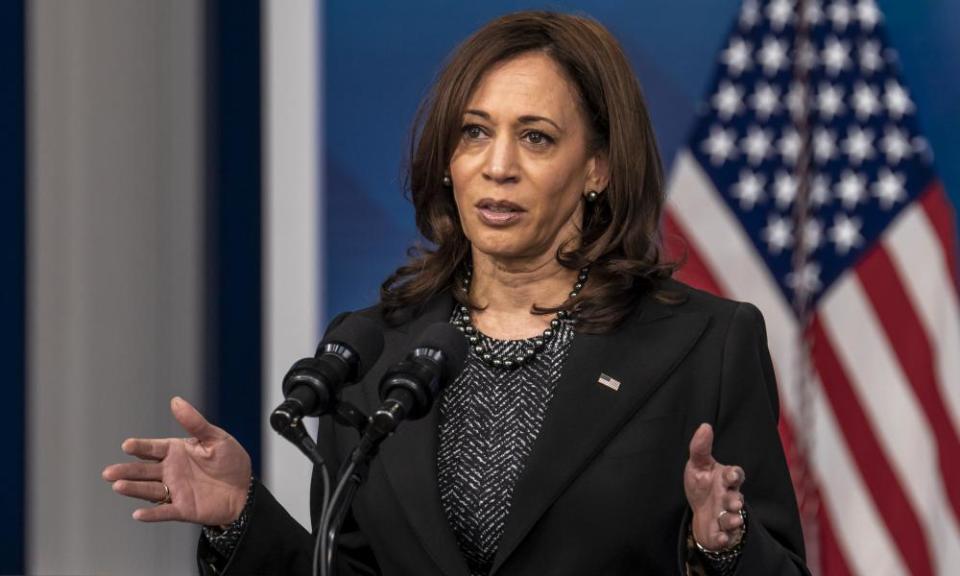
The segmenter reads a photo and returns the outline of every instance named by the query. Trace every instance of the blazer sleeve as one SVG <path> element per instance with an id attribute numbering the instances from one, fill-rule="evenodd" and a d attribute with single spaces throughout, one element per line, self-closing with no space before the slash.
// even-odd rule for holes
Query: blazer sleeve
<path id="1" fill-rule="evenodd" d="M 725 340 L 714 427 L 715 433 L 713 454 L 719 463 L 742 466 L 747 476 L 742 488 L 744 494 L 748 523 L 746 540 L 735 574 L 744 575 L 778 574 L 783 576 L 810 575 L 804 560 L 804 545 L 796 499 L 778 432 L 779 400 L 773 366 L 767 346 L 765 326 L 762 315 L 756 307 L 747 303 L 740 303 L 734 312 Z M 683 561 L 689 560 L 686 537 L 692 515 L 688 509 L 681 531 L 680 553 Z"/>
<path id="2" fill-rule="evenodd" d="M 216 554 L 202 536 L 198 548 L 198 562 L 201 574 L 208 576 L 219 574 L 234 576 L 245 575 L 312 575 L 315 536 L 303 528 L 282 506 L 262 483 L 256 481 L 247 527 L 232 555 L 223 567 L 222 573 L 216 570 L 217 561 Z M 352 514 L 348 514 L 338 541 L 336 574 L 346 576 L 376 576 L 379 571 L 366 540 L 353 519 Z M 328 435 L 333 431 L 332 419 L 323 417 L 318 436 L 323 440 L 321 450 L 332 472 L 339 468 L 336 460 L 327 457 L 334 452 Z M 319 519 L 322 490 L 320 475 L 315 469 L 311 490 L 311 521 L 315 527 Z"/>
<path id="3" fill-rule="evenodd" d="M 240 575 L 245 574 L 311 574 L 313 538 L 310 533 L 288 514 L 261 482 L 256 481 L 253 495 L 254 501 L 249 511 L 248 524 L 232 555 L 223 566 L 222 572 L 217 572 L 218 558 L 205 539 L 201 537 L 198 547 L 198 561 L 200 572 L 204 576 L 218 574 Z"/>
<path id="4" fill-rule="evenodd" d="M 262 483 L 256 481 L 246 529 L 229 559 L 224 563 L 222 571 L 216 570 L 219 564 L 217 554 L 201 535 L 197 553 L 199 571 L 203 576 L 224 575 L 234 576 L 247 575 L 271 575 L 310 576 L 313 571 L 313 554 L 315 535 L 303 528 L 282 506 Z M 354 521 L 352 513 L 347 514 L 338 542 L 336 574 L 344 576 L 377 576 L 379 570 L 365 538 Z M 334 421 L 329 415 L 319 418 L 317 445 L 328 467 L 333 483 L 340 464 L 337 454 Z M 311 524 L 316 527 L 321 513 L 322 481 L 320 471 L 315 466 L 311 486 Z M 343 312 L 330 322 L 327 331 L 335 327 L 347 317 Z"/>

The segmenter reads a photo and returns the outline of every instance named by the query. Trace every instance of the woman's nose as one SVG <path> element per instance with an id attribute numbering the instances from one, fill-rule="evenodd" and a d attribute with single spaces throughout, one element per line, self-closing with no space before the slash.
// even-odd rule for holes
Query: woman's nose
<path id="1" fill-rule="evenodd" d="M 499 135 L 493 139 L 487 150 L 487 156 L 484 168 L 484 177 L 498 183 L 505 183 L 517 180 L 517 152 L 516 143 L 514 139 L 505 135 Z"/>

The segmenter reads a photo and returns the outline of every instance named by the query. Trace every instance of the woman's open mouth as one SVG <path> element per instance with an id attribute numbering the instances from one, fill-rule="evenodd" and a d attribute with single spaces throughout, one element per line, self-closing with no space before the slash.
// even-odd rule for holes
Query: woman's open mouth
<path id="1" fill-rule="evenodd" d="M 520 217 L 527 211 L 517 204 L 504 200 L 496 200 L 489 198 L 484 198 L 475 204 L 480 218 L 484 223 L 493 226 L 503 226 L 511 224 L 520 219 Z"/>

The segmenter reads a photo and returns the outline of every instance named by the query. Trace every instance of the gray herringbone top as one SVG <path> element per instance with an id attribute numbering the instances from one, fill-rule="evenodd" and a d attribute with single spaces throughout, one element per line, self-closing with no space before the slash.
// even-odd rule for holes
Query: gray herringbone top
<path id="1" fill-rule="evenodd" d="M 441 398 L 438 458 L 438 484 L 443 507 L 473 576 L 486 576 L 491 568 L 510 508 L 513 491 L 538 435 L 574 336 L 571 322 L 563 322 L 552 339 L 526 364 L 516 369 L 494 368 L 481 361 L 471 349 L 461 375 L 445 389 Z M 491 339 L 481 334 L 482 344 L 497 357 L 512 357 L 522 350 L 525 341 L 504 341 Z"/>

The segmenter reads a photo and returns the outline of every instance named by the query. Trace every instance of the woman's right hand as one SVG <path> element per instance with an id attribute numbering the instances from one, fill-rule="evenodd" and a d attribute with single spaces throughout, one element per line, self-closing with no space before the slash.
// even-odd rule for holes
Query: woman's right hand
<path id="1" fill-rule="evenodd" d="M 159 504 L 135 510 L 132 516 L 138 520 L 148 522 L 177 520 L 205 525 L 227 525 L 237 519 L 245 506 L 251 475 L 251 461 L 249 455 L 236 439 L 222 429 L 211 424 L 191 405 L 180 397 L 171 399 L 171 412 L 190 437 L 186 438 L 143 439 L 129 438 L 122 443 L 122 451 L 141 460 L 109 465 L 102 472 L 103 478 L 112 483 L 113 490 L 121 494 Z M 164 486 L 169 490 L 169 501 L 162 503 L 167 491 Z"/>

